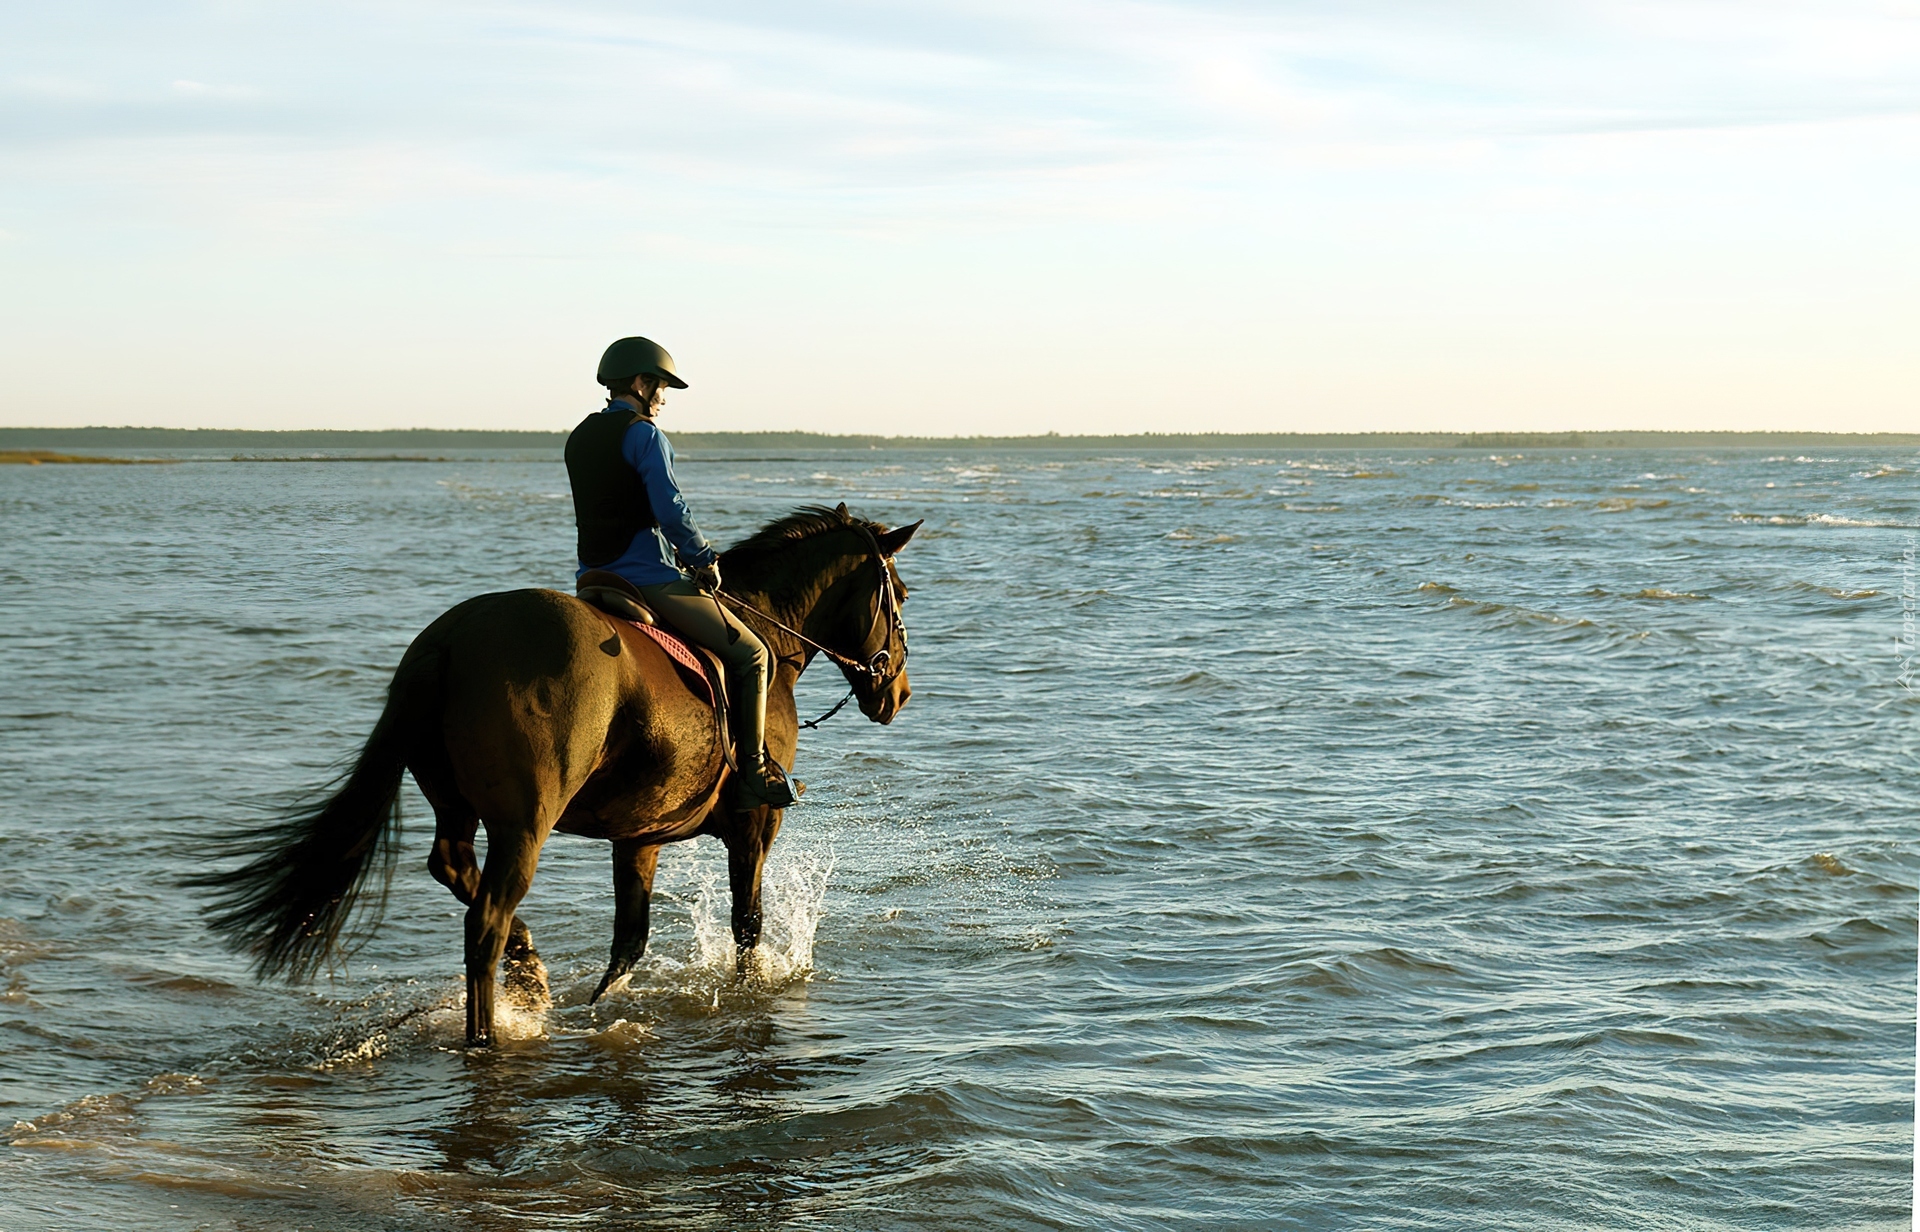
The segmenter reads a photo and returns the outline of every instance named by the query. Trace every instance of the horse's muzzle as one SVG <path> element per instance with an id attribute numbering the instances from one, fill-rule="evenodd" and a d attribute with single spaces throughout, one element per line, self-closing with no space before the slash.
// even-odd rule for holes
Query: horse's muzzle
<path id="1" fill-rule="evenodd" d="M 858 697 L 859 706 L 863 714 L 871 720 L 883 725 L 890 724 L 911 697 L 911 688 L 904 672 L 872 695 Z"/>

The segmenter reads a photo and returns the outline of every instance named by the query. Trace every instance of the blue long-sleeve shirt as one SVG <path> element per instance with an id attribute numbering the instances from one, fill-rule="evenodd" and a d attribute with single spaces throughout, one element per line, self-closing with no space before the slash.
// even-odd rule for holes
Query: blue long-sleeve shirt
<path id="1" fill-rule="evenodd" d="M 657 526 L 640 530 L 619 557 L 603 567 L 640 586 L 670 582 L 685 576 L 675 562 L 676 556 L 690 566 L 706 565 L 717 559 L 718 553 L 698 529 L 680 491 L 673 469 L 673 450 L 667 437 L 649 421 L 637 420 L 625 431 L 621 446 L 622 457 L 641 476 Z M 609 410 L 631 414 L 631 409 L 615 405 Z M 582 563 L 576 574 L 588 567 Z"/>

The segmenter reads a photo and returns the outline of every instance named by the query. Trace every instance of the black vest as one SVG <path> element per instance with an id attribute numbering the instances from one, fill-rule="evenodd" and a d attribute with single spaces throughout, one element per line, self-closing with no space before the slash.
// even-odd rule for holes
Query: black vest
<path id="1" fill-rule="evenodd" d="M 622 454 L 622 442 L 627 429 L 640 418 L 638 412 L 621 409 L 588 415 L 570 434 L 564 451 L 576 517 L 578 558 L 587 567 L 604 567 L 624 553 L 636 534 L 657 524 L 643 480 Z"/>

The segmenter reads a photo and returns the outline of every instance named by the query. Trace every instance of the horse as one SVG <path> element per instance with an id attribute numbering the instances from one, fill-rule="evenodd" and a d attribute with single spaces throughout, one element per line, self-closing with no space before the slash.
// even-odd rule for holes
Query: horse
<path id="1" fill-rule="evenodd" d="M 526 589 L 480 595 L 447 610 L 412 642 L 395 671 L 382 713 L 354 763 L 323 799 L 236 834 L 217 847 L 216 858 L 246 860 L 237 867 L 188 878 L 188 885 L 213 892 L 208 925 L 231 947 L 252 957 L 257 977 L 306 981 L 352 948 L 340 940 L 347 921 L 370 898 L 375 923 L 385 902 L 398 837 L 400 776 L 409 771 L 436 816 L 428 871 L 465 906 L 466 1040 L 471 1048 L 493 1043 L 496 974 L 502 963 L 545 986 L 544 969 L 515 910 L 532 882 L 540 850 L 554 830 L 612 844 L 615 927 L 609 963 L 595 1001 L 645 953 L 654 872 L 661 845 L 712 834 L 727 848 L 737 969 L 744 975 L 761 934 L 761 871 L 784 814 L 736 792 L 720 703 L 698 693 L 659 644 L 622 619 L 556 590 Z M 767 745 L 780 764 L 791 766 L 799 729 L 793 686 L 818 653 L 838 664 L 863 715 L 889 725 L 910 697 L 902 606 L 908 594 L 893 561 L 922 523 L 892 529 L 851 515 L 844 505 L 803 507 L 767 525 L 721 555 L 726 599 L 766 642 L 773 662 L 768 701 Z M 484 866 L 474 856 L 479 826 L 487 831 Z M 365 882 L 375 866 L 383 871 L 371 895 Z"/>

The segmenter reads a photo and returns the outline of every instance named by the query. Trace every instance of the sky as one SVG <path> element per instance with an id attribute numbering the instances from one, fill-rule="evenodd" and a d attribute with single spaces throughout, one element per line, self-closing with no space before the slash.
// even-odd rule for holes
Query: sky
<path id="1" fill-rule="evenodd" d="M 600 404 L 592 369 L 607 341 L 637 332 L 668 346 L 691 387 L 668 400 L 667 427 L 940 435 L 1176 431 L 1920 430 L 1920 0 L 1570 2 L 921 0 L 917 3 L 188 3 L 75 1 L 0 8 L 0 425 L 566 428 Z"/>

